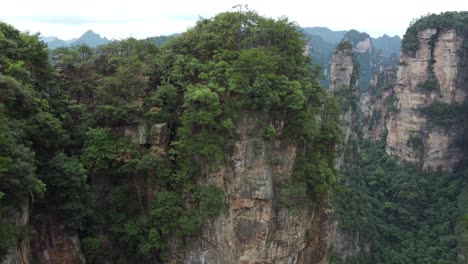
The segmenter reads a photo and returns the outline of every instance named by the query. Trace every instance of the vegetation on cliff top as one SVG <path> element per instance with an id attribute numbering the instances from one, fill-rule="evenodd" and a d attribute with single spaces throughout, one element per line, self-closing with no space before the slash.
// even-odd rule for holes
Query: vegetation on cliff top
<path id="1" fill-rule="evenodd" d="M 303 194 L 317 199 L 334 185 L 335 178 L 334 161 L 336 144 L 340 135 L 337 104 L 319 85 L 307 57 L 303 55 L 304 39 L 300 29 L 286 18 L 272 19 L 248 11 L 222 13 L 211 19 L 200 19 L 194 27 L 160 47 L 147 40 L 130 39 L 113 42 L 95 49 L 84 46 L 57 49 L 52 52 L 50 65 L 45 45 L 35 36 L 20 33 L 6 24 L 0 23 L 0 86 L 1 92 L 0 153 L 0 252 L 1 256 L 27 236 L 27 232 L 14 229 L 13 218 L 20 206 L 29 202 L 34 211 L 55 216 L 70 230 L 79 233 L 89 263 L 100 263 L 106 260 L 118 263 L 142 263 L 177 258 L 170 254 L 182 249 L 188 238 L 198 233 L 204 221 L 221 213 L 225 206 L 223 191 L 217 187 L 203 184 L 205 176 L 220 166 L 229 165 L 230 160 L 225 158 L 230 152 L 236 118 L 244 111 L 259 111 L 273 123 L 273 118 L 285 120 L 284 134 L 270 133 L 267 139 L 300 140 L 303 144 L 292 184 L 303 184 Z M 125 128 L 146 125 L 148 133 L 154 123 L 164 123 L 167 129 L 165 146 L 154 147 L 139 141 L 140 146 L 123 136 Z M 33 216 L 31 221 L 41 221 Z"/>
<path id="2" fill-rule="evenodd" d="M 459 34 L 463 35 L 468 33 L 468 11 L 463 11 L 461 12 L 445 12 L 438 14 L 430 14 L 422 17 L 418 19 L 412 21 L 405 34 L 402 41 L 402 48 L 403 52 L 415 51 L 419 48 L 419 44 L 418 33 L 423 30 L 428 29 L 435 29 L 438 31 L 445 29 L 455 29 Z"/>

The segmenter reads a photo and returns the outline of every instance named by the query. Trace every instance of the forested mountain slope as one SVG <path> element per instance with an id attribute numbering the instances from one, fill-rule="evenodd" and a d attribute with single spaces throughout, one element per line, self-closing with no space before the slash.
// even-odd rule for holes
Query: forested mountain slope
<path id="1" fill-rule="evenodd" d="M 222 13 L 212 18 L 199 20 L 190 30 L 174 38 L 112 41 L 96 48 L 83 45 L 48 50 L 38 36 L 20 32 L 5 23 L 0 23 L 0 255 L 2 263 L 393 263 L 467 263 L 468 191 L 466 163 L 466 118 L 467 12 L 451 12 L 423 17 L 409 28 L 403 40 L 399 66 L 392 57 L 385 61 L 368 35 L 354 31 L 346 32 L 330 55 L 330 91 L 319 85 L 320 73 L 305 52 L 310 44 L 302 29 L 286 18 L 272 19 L 248 11 Z"/>
<path id="2" fill-rule="evenodd" d="M 2 55 L 2 118 L 6 120 L 2 129 L 3 140 L 13 146 L 2 154 L 2 212 L 2 253 L 8 263 L 26 259 L 45 262 L 49 260 L 70 263 L 102 263 L 202 262 L 206 263 L 275 262 L 328 262 L 328 243 L 327 201 L 336 178 L 335 163 L 335 147 L 340 138 L 337 103 L 319 85 L 303 51 L 305 43 L 299 28 L 287 19 L 273 20 L 249 11 L 244 13 L 223 13 L 211 19 L 202 19 L 190 30 L 160 49 L 149 41 L 131 39 L 107 44 L 96 49 L 85 46 L 54 49 L 49 65 L 46 48 L 36 37 L 21 33 L 2 23 L 2 44 L 12 50 Z M 24 148 L 20 156 L 13 151 Z M 15 186 L 25 188 L 22 193 Z"/>

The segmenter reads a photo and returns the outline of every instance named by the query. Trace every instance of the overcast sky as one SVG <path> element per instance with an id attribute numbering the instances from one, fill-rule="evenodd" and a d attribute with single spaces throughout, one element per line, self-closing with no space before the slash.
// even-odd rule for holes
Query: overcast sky
<path id="1" fill-rule="evenodd" d="M 42 36 L 56 36 L 66 40 L 82 35 L 86 30 L 91 29 L 95 32 L 112 39 L 118 39 L 130 37 L 141 38 L 182 32 L 193 25 L 199 17 L 209 18 L 223 11 L 234 10 L 232 7 L 238 4 L 247 4 L 249 9 L 255 10 L 261 15 L 277 18 L 285 15 L 303 27 L 323 26 L 335 30 L 344 30 L 355 29 L 366 32 L 375 37 L 385 34 L 402 36 L 411 20 L 428 13 L 439 13 L 445 11 L 468 11 L 468 1 L 464 0 L 388 0 L 384 1 L 370 0 L 348 1 L 342 0 L 292 0 L 278 1 L 268 0 L 194 0 L 190 1 L 172 0 L 158 1 L 136 0 L 3 0 L 0 6 L 0 20 L 8 23 L 23 31 L 27 30 L 33 33 L 40 32 Z"/>

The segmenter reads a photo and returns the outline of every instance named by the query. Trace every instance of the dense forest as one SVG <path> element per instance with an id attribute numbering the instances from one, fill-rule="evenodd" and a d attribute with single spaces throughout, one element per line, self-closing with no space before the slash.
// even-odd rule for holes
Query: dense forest
<path id="1" fill-rule="evenodd" d="M 185 33 L 163 40 L 139 40 L 131 38 L 92 48 L 85 45 L 58 48 L 52 51 L 36 35 L 20 32 L 8 24 L 0 23 L 0 260 L 24 241 L 35 240 L 38 235 L 36 227 L 44 216 L 51 216 L 64 225 L 68 232 L 79 237 L 87 263 L 164 263 L 175 250 L 182 250 L 207 222 L 226 211 L 226 194 L 218 187 L 203 183 L 203 179 L 222 165 L 231 165 L 229 157 L 235 138 L 234 127 L 242 113 L 261 113 L 267 121 L 261 134 L 263 139 L 301 142 L 291 180 L 281 188 L 279 205 L 293 209 L 299 203 L 313 207 L 332 193 L 341 227 L 349 233 L 360 232 L 363 246 L 369 245 L 370 250 L 346 260 L 345 263 L 457 263 L 458 252 L 468 251 L 468 172 L 463 165 L 452 173 L 437 171 L 422 172 L 417 166 L 400 162 L 386 155 L 384 141 L 376 145 L 361 141 L 353 163 L 339 173 L 335 167 L 337 148 L 344 138 L 340 126 L 340 115 L 345 108 L 319 84 L 321 75 L 304 53 L 306 38 L 298 26 L 286 18 L 270 19 L 249 11 L 222 13 L 210 19 L 201 19 Z M 415 22 L 403 44 L 403 50 L 417 49 L 413 37 L 424 22 Z M 283 132 L 279 133 L 274 125 L 276 120 L 285 120 Z M 331 263 L 341 263 L 343 259 L 333 256 Z M 20 222 L 24 214 L 30 215 L 30 221 Z M 150 142 L 156 132 L 161 142 Z M 130 128 L 138 131 L 131 135 L 123 133 Z"/>

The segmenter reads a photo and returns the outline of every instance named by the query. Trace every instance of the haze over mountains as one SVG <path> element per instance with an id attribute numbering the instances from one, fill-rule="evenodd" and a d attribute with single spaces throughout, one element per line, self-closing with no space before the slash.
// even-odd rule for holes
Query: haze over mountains
<path id="1" fill-rule="evenodd" d="M 110 40 L 105 37 L 101 37 L 100 34 L 98 34 L 92 31 L 93 30 L 87 30 L 83 35 L 78 38 L 74 38 L 70 40 L 63 40 L 53 36 L 47 37 L 42 37 L 41 39 L 47 44 L 50 49 L 55 49 L 59 47 L 67 47 L 75 45 L 84 44 L 85 44 L 91 47 L 95 47 L 109 43 Z"/>
<path id="2" fill-rule="evenodd" d="M 311 40 L 314 44 L 315 49 L 320 49 L 320 54 L 331 54 L 336 46 L 345 36 L 350 31 L 334 31 L 326 27 L 304 27 L 304 32 Z M 40 38 L 47 44 L 50 49 L 54 49 L 60 47 L 67 47 L 80 44 L 85 44 L 91 47 L 95 47 L 109 43 L 111 41 L 105 37 L 101 37 L 100 34 L 96 33 L 91 30 L 87 30 L 82 36 L 68 40 L 63 40 L 57 37 L 51 36 Z M 371 38 L 375 47 L 383 50 L 385 54 L 389 54 L 394 53 L 399 54 L 401 39 L 399 36 L 395 36 L 391 37 L 387 35 L 376 38 Z M 159 36 L 147 38 L 156 44 L 160 45 L 168 41 L 172 37 L 177 36 L 181 34 L 174 34 L 166 36 Z"/>

